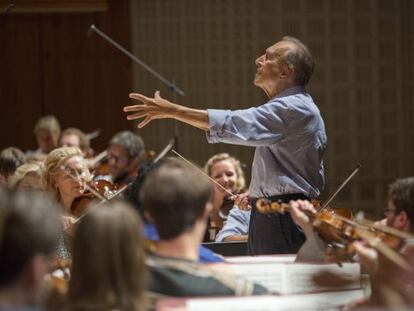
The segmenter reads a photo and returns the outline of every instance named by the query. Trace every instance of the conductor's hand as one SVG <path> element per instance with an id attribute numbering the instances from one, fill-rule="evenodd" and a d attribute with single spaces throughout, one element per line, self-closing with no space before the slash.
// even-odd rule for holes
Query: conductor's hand
<path id="1" fill-rule="evenodd" d="M 145 119 L 138 124 L 139 129 L 143 127 L 153 120 L 158 119 L 168 118 L 172 118 L 175 112 L 179 106 L 164 99 L 160 95 L 160 91 L 155 91 L 154 98 L 150 98 L 138 93 L 133 93 L 129 94 L 130 98 L 137 100 L 142 103 L 138 105 L 129 106 L 125 106 L 123 109 L 124 112 L 135 112 L 127 116 L 127 120 L 133 120 L 143 118 Z"/>
<path id="2" fill-rule="evenodd" d="M 234 200 L 234 205 L 238 207 L 241 210 L 247 211 L 251 209 L 251 207 L 249 203 L 249 192 L 245 192 L 237 195 L 232 196 L 231 199 Z"/>
<path id="3" fill-rule="evenodd" d="M 296 200 L 298 201 L 291 201 L 290 204 L 291 208 L 290 213 L 292 218 L 297 225 L 301 227 L 304 232 L 306 236 L 308 236 L 313 233 L 313 227 L 312 222 L 309 216 L 309 215 L 316 214 L 316 211 L 312 204 L 308 201 L 300 200 Z"/>

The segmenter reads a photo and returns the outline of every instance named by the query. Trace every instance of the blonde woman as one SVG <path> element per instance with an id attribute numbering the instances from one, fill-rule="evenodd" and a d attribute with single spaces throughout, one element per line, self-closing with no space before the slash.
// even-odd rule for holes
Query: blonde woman
<path id="1" fill-rule="evenodd" d="M 124 203 L 117 202 L 111 205 L 94 206 L 82 219 L 75 231 L 73 243 L 73 263 L 71 273 L 71 278 L 68 295 L 68 309 L 72 311 L 107 310 L 140 311 L 146 309 L 144 294 L 147 278 L 144 253 L 144 241 L 141 233 L 143 226 L 137 213 L 129 206 Z"/>
<path id="2" fill-rule="evenodd" d="M 240 211 L 237 207 L 233 207 L 233 201 L 228 199 L 229 193 L 238 194 L 245 191 L 245 180 L 243 171 L 241 167 L 240 161 L 226 153 L 220 153 L 210 158 L 205 165 L 205 172 L 223 187 L 215 186 L 215 196 L 214 209 L 210 216 L 210 226 L 218 228 L 219 232 L 214 238 L 216 242 L 229 241 L 247 241 L 248 228 L 250 217 L 250 211 Z"/>
<path id="3" fill-rule="evenodd" d="M 18 167 L 14 174 L 12 178 L 11 184 L 12 188 L 19 189 L 26 189 L 43 191 L 42 176 L 44 168 L 43 163 L 36 161 L 30 161 Z"/>
<path id="4" fill-rule="evenodd" d="M 85 164 L 81 151 L 75 147 L 63 147 L 54 150 L 49 153 L 45 161 L 45 169 L 43 175 L 43 184 L 46 191 L 59 203 L 62 208 L 62 222 L 64 231 L 68 232 L 75 220 L 71 215 L 71 209 L 73 201 L 82 194 L 82 182 L 90 182 L 91 176 Z M 59 257 L 70 257 L 69 246 L 69 238 L 65 234 L 63 243 L 59 243 L 58 254 Z"/>

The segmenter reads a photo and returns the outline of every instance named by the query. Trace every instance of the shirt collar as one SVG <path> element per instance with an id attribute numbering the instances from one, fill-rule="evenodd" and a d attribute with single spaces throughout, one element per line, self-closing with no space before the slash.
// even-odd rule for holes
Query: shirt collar
<path id="1" fill-rule="evenodd" d="M 284 90 L 278 94 L 271 98 L 271 100 L 274 99 L 288 96 L 300 93 L 302 93 L 306 92 L 306 91 L 304 86 L 294 86 Z"/>

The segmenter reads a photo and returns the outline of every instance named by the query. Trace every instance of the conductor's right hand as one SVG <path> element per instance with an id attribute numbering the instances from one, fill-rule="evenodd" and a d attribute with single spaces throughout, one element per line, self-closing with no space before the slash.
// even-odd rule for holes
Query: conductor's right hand
<path id="1" fill-rule="evenodd" d="M 144 118 L 145 119 L 138 124 L 139 129 L 143 127 L 153 120 L 158 119 L 169 118 L 173 118 L 174 114 L 177 110 L 179 106 L 164 99 L 160 95 L 160 91 L 155 91 L 154 98 L 150 98 L 138 93 L 133 93 L 129 94 L 130 98 L 137 100 L 142 103 L 138 105 L 129 106 L 125 106 L 123 109 L 124 112 L 135 112 L 127 116 L 127 120 L 132 120 Z"/>

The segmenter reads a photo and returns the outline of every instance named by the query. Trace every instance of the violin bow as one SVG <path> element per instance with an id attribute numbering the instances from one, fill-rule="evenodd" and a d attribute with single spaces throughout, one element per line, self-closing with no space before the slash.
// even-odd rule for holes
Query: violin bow
<path id="1" fill-rule="evenodd" d="M 107 150 L 104 150 L 94 157 L 92 161 L 93 165 L 94 166 L 104 160 L 108 155 L 108 154 Z"/>
<path id="2" fill-rule="evenodd" d="M 328 198 L 323 204 L 317 211 L 318 212 L 319 212 L 325 209 L 328 210 L 332 209 L 328 206 L 339 193 L 348 183 L 358 172 L 362 165 L 359 163 L 357 163 L 356 166 L 349 176 L 342 182 L 339 186 Z"/>
<path id="3" fill-rule="evenodd" d="M 232 196 L 234 196 L 234 194 L 227 189 L 216 181 L 211 177 L 190 161 L 173 149 L 171 151 L 180 158 L 188 164 L 200 172 L 211 181 L 216 185 L 227 193 Z"/>
<path id="4" fill-rule="evenodd" d="M 369 227 L 373 229 L 374 230 L 378 231 L 395 236 L 396 237 L 406 240 L 414 240 L 414 235 L 411 234 L 407 232 L 399 230 L 395 228 L 391 227 L 385 225 L 377 224 L 373 221 L 369 220 L 365 218 L 362 212 L 359 212 L 356 216 L 356 221 L 361 224 Z"/>
<path id="5" fill-rule="evenodd" d="M 358 231 L 358 235 L 369 243 L 369 245 L 375 249 L 387 258 L 392 262 L 397 265 L 401 268 L 407 271 L 413 271 L 412 267 L 402 255 L 387 245 L 383 242 L 371 232 L 365 229 Z"/>
<path id="6" fill-rule="evenodd" d="M 162 150 L 153 161 L 153 163 L 156 163 L 163 158 L 164 158 L 167 153 L 173 148 L 175 143 L 175 139 L 170 139 L 169 143 L 165 146 Z"/>
<path id="7" fill-rule="evenodd" d="M 108 201 L 106 198 L 97 191 L 88 185 L 86 181 L 82 180 L 80 177 L 75 175 L 68 169 L 64 166 L 62 166 L 61 169 L 69 176 L 75 181 L 79 183 L 82 187 L 89 191 L 94 195 L 100 199 L 100 200 L 104 200 Z"/>
<path id="8" fill-rule="evenodd" d="M 95 139 L 95 138 L 99 137 L 101 133 L 101 129 L 97 129 L 89 133 L 85 134 L 86 138 L 89 140 Z"/>
<path id="9" fill-rule="evenodd" d="M 111 203 L 111 199 L 112 200 L 127 189 L 130 184 L 126 185 L 124 185 L 121 189 L 111 195 L 110 197 L 102 199 L 102 200 L 94 205 L 92 206 L 97 207 L 107 203 Z M 74 224 L 78 223 L 88 212 L 89 208 L 85 210 L 83 214 L 76 219 L 73 223 Z"/>

